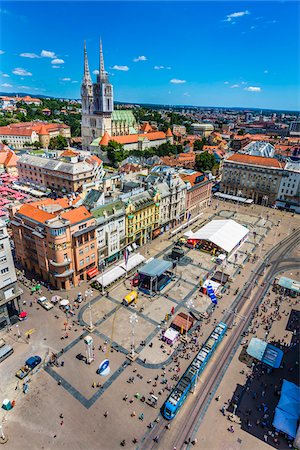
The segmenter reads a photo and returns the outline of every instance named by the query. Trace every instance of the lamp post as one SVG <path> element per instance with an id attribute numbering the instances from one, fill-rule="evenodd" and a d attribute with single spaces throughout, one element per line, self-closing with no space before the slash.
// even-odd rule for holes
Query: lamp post
<path id="1" fill-rule="evenodd" d="M 194 307 L 194 304 L 192 299 L 189 299 L 186 304 L 188 311 L 189 309 Z M 189 320 L 188 321 L 189 317 L 188 313 L 187 311 L 187 317 L 186 330 L 186 334 L 185 335 L 187 341 L 188 326 Z"/>
<path id="2" fill-rule="evenodd" d="M 132 333 L 131 350 L 131 359 L 134 360 L 135 358 L 135 324 L 138 322 L 137 315 L 136 313 L 132 313 L 129 318 L 132 329 Z"/>
<path id="3" fill-rule="evenodd" d="M 242 195 L 242 191 L 240 190 L 238 190 L 237 193 L 237 197 L 240 197 Z M 238 199 L 237 204 L 236 213 L 238 213 L 239 205 L 239 201 Z"/>
<path id="4" fill-rule="evenodd" d="M 266 207 L 268 204 L 269 197 L 266 195 L 265 194 L 262 198 L 262 219 L 263 217 L 263 207 Z"/>
<path id="5" fill-rule="evenodd" d="M 93 326 L 92 314 L 91 303 L 91 299 L 93 296 L 93 290 L 89 288 L 85 292 L 85 297 L 88 298 L 89 298 L 89 302 L 88 306 L 89 312 L 89 323 L 88 328 L 87 326 L 88 331 L 93 331 L 95 328 L 94 324 Z"/>

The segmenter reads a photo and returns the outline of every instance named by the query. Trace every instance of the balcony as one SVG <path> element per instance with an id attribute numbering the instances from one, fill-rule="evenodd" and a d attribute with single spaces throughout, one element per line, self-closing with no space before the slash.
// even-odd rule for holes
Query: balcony
<path id="1" fill-rule="evenodd" d="M 49 260 L 50 264 L 55 267 L 63 267 L 70 264 L 71 262 L 72 261 L 68 258 L 61 262 L 57 262 L 53 260 Z"/>
<path id="2" fill-rule="evenodd" d="M 67 277 L 73 274 L 74 272 L 74 270 L 73 269 L 69 269 L 64 272 L 62 273 L 54 273 L 53 275 L 57 278 L 62 278 Z"/>

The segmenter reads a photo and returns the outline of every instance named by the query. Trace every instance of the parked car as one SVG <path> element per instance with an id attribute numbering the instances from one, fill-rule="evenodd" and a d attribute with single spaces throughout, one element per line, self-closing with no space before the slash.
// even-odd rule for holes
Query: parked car
<path id="1" fill-rule="evenodd" d="M 55 306 L 49 301 L 48 301 L 46 297 L 40 297 L 39 299 L 38 297 L 37 303 L 41 305 L 44 309 L 48 310 L 47 311 L 53 308 Z"/>
<path id="2" fill-rule="evenodd" d="M 29 358 L 25 361 L 25 365 L 19 369 L 16 373 L 16 376 L 20 379 L 22 379 L 26 377 L 34 368 L 40 364 L 42 360 L 41 357 L 36 355 Z"/>

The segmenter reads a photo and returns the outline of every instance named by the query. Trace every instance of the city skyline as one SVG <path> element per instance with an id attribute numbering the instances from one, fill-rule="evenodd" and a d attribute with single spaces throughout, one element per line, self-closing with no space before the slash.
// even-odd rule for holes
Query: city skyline
<path id="1" fill-rule="evenodd" d="M 245 2 L 196 3 L 166 2 L 144 3 L 137 2 L 91 3 L 74 2 L 71 10 L 69 2 L 51 3 L 55 10 L 55 20 L 47 10 L 50 4 L 46 2 L 43 10 L 37 10 L 32 2 L 3 2 L 2 13 L 3 37 L 1 43 L 1 77 L 0 90 L 4 92 L 27 92 L 58 97 L 79 98 L 83 67 L 83 41 L 86 39 L 90 68 L 94 78 L 99 65 L 99 40 L 102 36 L 106 70 L 115 89 L 115 100 L 123 102 L 180 105 L 299 110 L 298 80 L 300 72 L 294 55 L 299 54 L 297 12 L 300 6 L 295 2 L 282 3 L 276 2 L 269 3 Z M 11 38 L 9 31 L 9 23 L 17 20 L 19 24 Z M 57 32 L 44 33 L 45 25 L 51 26 L 54 19 Z M 32 31 L 23 36 L 24 27 L 29 27 Z M 75 29 L 66 26 L 66 16 Z M 117 6 L 118 14 L 114 14 Z"/>

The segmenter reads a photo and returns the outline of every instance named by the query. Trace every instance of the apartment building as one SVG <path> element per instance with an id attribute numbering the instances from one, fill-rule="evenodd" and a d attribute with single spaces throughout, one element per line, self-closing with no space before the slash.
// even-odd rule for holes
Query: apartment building
<path id="1" fill-rule="evenodd" d="M 9 236 L 4 222 L 0 220 L 0 329 L 10 325 L 11 323 L 11 319 L 16 318 L 20 312 L 20 298 L 22 291 L 18 286 L 16 273 L 11 249 Z"/>
<path id="2" fill-rule="evenodd" d="M 69 289 L 73 286 L 77 286 L 80 281 L 88 279 L 88 271 L 98 267 L 98 261 L 95 219 L 84 206 L 77 206 L 79 199 L 71 200 L 67 198 L 56 199 L 47 199 L 24 205 L 14 206 L 11 211 L 11 225 L 16 252 L 16 257 L 24 269 L 32 272 L 46 281 L 56 289 Z"/>
<path id="3" fill-rule="evenodd" d="M 300 162 L 288 161 L 284 168 L 283 174 L 280 185 L 277 199 L 281 201 L 286 203 L 286 206 L 295 206 L 299 209 L 300 201 Z"/>
<path id="4" fill-rule="evenodd" d="M 252 199 L 255 203 L 269 205 L 274 205 L 279 191 L 283 173 L 283 164 L 275 158 L 271 158 L 259 156 L 254 156 L 242 154 L 234 154 L 224 161 L 221 185 L 221 191 L 227 194 L 240 196 Z"/>
<path id="5" fill-rule="evenodd" d="M 79 153 L 74 152 L 71 150 L 66 150 L 60 156 L 55 159 L 51 159 L 27 154 L 22 155 L 17 162 L 17 166 L 19 174 L 19 181 L 25 183 L 32 185 L 42 190 L 46 188 L 56 192 L 60 196 L 70 193 L 82 192 L 84 185 L 99 180 L 104 176 L 103 163 L 97 156 L 91 155 L 87 157 L 81 157 Z"/>
<path id="6" fill-rule="evenodd" d="M 186 197 L 186 217 L 194 217 L 202 212 L 206 208 L 210 205 L 212 188 L 213 181 L 206 176 L 202 173 L 194 170 L 181 170 L 180 175 L 181 179 L 185 182 L 187 188 Z"/>
<path id="7" fill-rule="evenodd" d="M 123 255 L 123 251 L 126 245 L 126 233 L 125 212 L 125 208 L 123 203 L 120 199 L 91 210 L 92 215 L 96 221 L 96 233 L 98 253 L 98 257 L 99 261 L 109 264 L 116 260 L 120 259 Z"/>
<path id="8" fill-rule="evenodd" d="M 152 190 L 148 190 L 132 196 L 125 202 L 126 222 L 126 232 L 127 244 L 134 244 L 141 246 L 150 241 L 156 234 L 160 226 L 159 207 L 160 209 L 160 194 Z"/>

